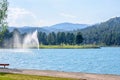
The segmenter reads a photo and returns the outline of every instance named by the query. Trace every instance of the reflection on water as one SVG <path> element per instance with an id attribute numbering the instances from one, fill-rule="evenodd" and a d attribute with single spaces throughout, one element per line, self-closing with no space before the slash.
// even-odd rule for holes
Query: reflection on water
<path id="1" fill-rule="evenodd" d="M 84 72 L 93 73 L 110 74 L 119 74 L 120 76 L 120 48 L 118 47 L 105 47 L 107 48 L 95 49 L 39 49 L 41 50 L 35 49 L 0 49 L 0 63 L 8 63 L 10 64 L 9 68 L 27 69 L 31 69 L 48 70 L 56 70 L 60 71 L 75 72 Z"/>
<path id="2" fill-rule="evenodd" d="M 0 52 L 4 52 L 3 53 L 7 52 L 8 54 L 8 52 L 11 53 L 33 53 L 31 49 L 3 49 L 1 50 L 0 51 Z"/>

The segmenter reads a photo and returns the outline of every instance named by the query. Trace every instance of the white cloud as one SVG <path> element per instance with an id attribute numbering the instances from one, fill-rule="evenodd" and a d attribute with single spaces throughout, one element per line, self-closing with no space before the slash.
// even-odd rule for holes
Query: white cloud
<path id="1" fill-rule="evenodd" d="M 11 8 L 9 8 L 8 13 L 8 25 L 11 26 L 21 27 L 24 26 L 41 26 L 39 27 L 43 26 L 52 25 L 56 23 L 58 23 L 58 22 L 53 20 L 53 22 L 51 19 L 51 21 L 44 19 L 40 18 L 40 15 L 37 15 L 31 11 L 28 10 L 23 8 L 13 7 Z M 71 19 L 69 18 L 73 19 L 78 18 L 76 16 L 68 14 L 62 13 L 58 15 L 60 15 L 61 16 L 65 18 Z"/>
<path id="2" fill-rule="evenodd" d="M 29 24 L 33 25 L 35 20 L 37 19 L 36 15 L 33 13 L 23 8 L 19 8 L 17 7 L 15 8 L 9 8 L 8 11 L 8 22 L 9 26 L 20 26 L 31 25 Z M 29 20 L 27 20 L 28 17 Z M 32 22 L 32 23 L 31 24 L 31 22 Z"/>
<path id="3" fill-rule="evenodd" d="M 60 13 L 60 16 L 67 18 L 78 18 L 76 16 L 69 14 L 64 13 Z"/>

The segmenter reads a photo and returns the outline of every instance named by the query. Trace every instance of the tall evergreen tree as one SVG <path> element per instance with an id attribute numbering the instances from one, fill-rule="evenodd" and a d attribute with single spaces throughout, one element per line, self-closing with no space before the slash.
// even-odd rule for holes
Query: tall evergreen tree
<path id="1" fill-rule="evenodd" d="M 44 45 L 48 44 L 47 41 L 47 36 L 45 32 L 38 32 L 38 39 L 40 44 L 44 44 Z"/>
<path id="2" fill-rule="evenodd" d="M 75 35 L 72 33 L 68 32 L 66 35 L 66 44 L 68 44 L 73 45 L 75 41 Z"/>
<path id="3" fill-rule="evenodd" d="M 83 38 L 81 32 L 78 32 L 76 36 L 76 44 L 81 44 L 83 42 Z"/>
<path id="4" fill-rule="evenodd" d="M 61 32 L 58 32 L 57 35 L 57 43 L 58 45 L 61 44 Z"/>
<path id="5" fill-rule="evenodd" d="M 50 45 L 54 45 L 56 41 L 56 37 L 54 32 L 50 33 L 49 33 L 47 38 L 49 46 Z"/>
<path id="6" fill-rule="evenodd" d="M 66 36 L 65 32 L 61 32 L 60 41 L 61 39 L 60 43 L 62 44 L 65 44 L 66 42 Z"/>

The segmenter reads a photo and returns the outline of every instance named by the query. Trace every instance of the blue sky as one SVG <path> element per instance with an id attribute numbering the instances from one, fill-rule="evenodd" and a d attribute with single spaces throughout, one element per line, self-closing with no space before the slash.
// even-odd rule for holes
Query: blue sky
<path id="1" fill-rule="evenodd" d="M 93 24 L 105 21 L 111 18 L 115 17 L 120 16 L 120 0 L 8 0 L 9 4 L 8 19 L 9 26 L 15 26 L 19 27 L 22 26 L 48 26 L 59 23 L 68 22 L 74 23 L 87 24 Z"/>

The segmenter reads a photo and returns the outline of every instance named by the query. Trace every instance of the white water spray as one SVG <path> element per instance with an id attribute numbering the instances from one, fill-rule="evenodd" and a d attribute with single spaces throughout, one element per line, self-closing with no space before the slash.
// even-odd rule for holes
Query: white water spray
<path id="1" fill-rule="evenodd" d="M 21 36 L 20 33 L 18 31 L 16 31 L 13 33 L 13 38 L 12 38 L 12 41 L 9 40 L 9 42 L 8 42 L 8 40 L 7 41 L 5 41 L 6 44 L 5 45 L 10 45 L 9 48 L 17 48 L 17 49 L 29 49 L 29 48 L 38 48 L 39 49 L 38 33 L 37 30 L 32 33 L 29 33 L 25 35 L 25 37 Z M 7 44 L 6 42 L 8 42 Z M 9 43 L 9 44 L 8 44 Z M 8 47 L 8 46 L 7 47 Z"/>
<path id="2" fill-rule="evenodd" d="M 21 37 L 19 32 L 15 31 L 13 35 L 13 48 L 22 48 L 22 46 Z"/>
<path id="3" fill-rule="evenodd" d="M 38 48 L 39 50 L 39 43 L 38 39 L 37 34 L 38 33 L 37 30 L 31 34 L 27 34 L 24 39 L 23 42 L 23 46 L 22 44 L 23 48 Z"/>

